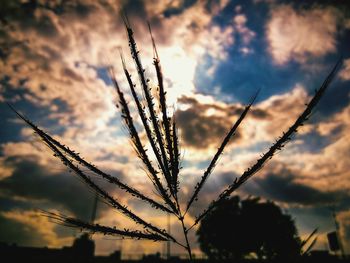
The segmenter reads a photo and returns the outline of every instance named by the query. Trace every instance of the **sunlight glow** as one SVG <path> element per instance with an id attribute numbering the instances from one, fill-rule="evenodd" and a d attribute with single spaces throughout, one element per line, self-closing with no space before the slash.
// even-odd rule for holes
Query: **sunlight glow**
<path id="1" fill-rule="evenodd" d="M 197 63 L 194 59 L 189 57 L 184 50 L 180 47 L 173 47 L 162 50 L 160 57 L 164 76 L 168 90 L 168 94 L 169 106 L 175 103 L 177 99 L 183 95 L 189 95 L 194 91 L 195 87 L 193 82 Z"/>

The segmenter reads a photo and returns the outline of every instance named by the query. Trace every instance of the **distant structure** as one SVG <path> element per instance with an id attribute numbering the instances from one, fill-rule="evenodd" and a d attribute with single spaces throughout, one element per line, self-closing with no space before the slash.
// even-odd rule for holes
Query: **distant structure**
<path id="1" fill-rule="evenodd" d="M 88 234 L 84 234 L 74 240 L 72 247 L 65 247 L 58 249 L 43 247 L 42 248 L 36 247 L 30 247 L 18 246 L 14 244 L 10 245 L 5 243 L 0 243 L 0 255 L 2 263 L 23 263 L 27 262 L 44 263 L 83 263 L 101 262 L 106 263 L 115 263 L 121 261 L 121 255 L 120 251 L 116 251 L 108 256 L 94 256 L 95 245 L 93 240 L 91 240 Z"/>
<path id="2" fill-rule="evenodd" d="M 42 263 L 46 262 L 55 263 L 60 263 L 64 262 L 71 263 L 75 262 L 79 263 L 86 262 L 94 262 L 94 253 L 95 245 L 93 241 L 89 238 L 87 234 L 83 234 L 83 235 L 76 239 L 71 247 L 65 247 L 58 249 L 43 247 L 44 248 L 32 247 L 26 247 L 18 246 L 14 244 L 10 245 L 4 243 L 0 243 L 0 254 L 2 259 L 4 263 L 17 262 L 31 262 Z"/>
<path id="3" fill-rule="evenodd" d="M 327 236 L 329 247 L 330 250 L 336 253 L 338 251 L 340 251 L 342 258 L 345 258 L 345 253 L 344 249 L 340 235 L 340 229 L 338 221 L 337 221 L 335 209 L 333 207 L 332 214 L 335 226 L 335 231 L 328 233 Z"/>

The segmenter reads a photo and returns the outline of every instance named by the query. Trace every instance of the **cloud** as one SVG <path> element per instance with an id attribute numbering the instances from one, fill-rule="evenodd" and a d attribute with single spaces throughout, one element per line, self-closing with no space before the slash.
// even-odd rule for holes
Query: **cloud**
<path id="1" fill-rule="evenodd" d="M 8 217 L 8 213 L 6 214 L 0 213 L 0 226 L 2 230 L 2 233 L 0 237 L 0 242 L 14 243 L 25 246 L 43 246 L 47 245 L 47 241 L 36 230 Z"/>
<path id="2" fill-rule="evenodd" d="M 0 225 L 8 227 L 1 239 L 6 242 L 13 242 L 23 245 L 28 245 L 60 247 L 72 242 L 71 229 L 67 232 L 66 228 L 61 228 L 41 216 L 37 219 L 38 213 L 31 210 L 38 208 L 74 216 L 80 219 L 89 221 L 93 207 L 94 194 L 86 185 L 71 174 L 55 160 L 49 166 L 37 164 L 37 156 L 27 157 L 14 156 L 5 158 L 2 165 L 12 169 L 11 175 L 0 180 L 0 201 L 1 205 L 0 218 Z M 161 225 L 165 220 L 165 214 L 154 210 L 143 202 L 137 201 L 119 189 L 98 179 L 87 173 L 98 184 L 123 204 L 127 205 L 137 214 L 156 225 Z M 105 204 L 102 200 L 98 205 L 96 221 L 101 224 L 123 228 L 138 229 L 138 225 L 119 214 L 116 218 L 116 210 Z M 128 162 L 128 183 L 142 192 L 156 199 L 149 182 L 146 182 L 147 176 L 141 177 L 137 175 L 139 169 L 130 169 L 132 164 Z M 99 243 L 97 253 L 109 253 L 114 246 L 97 236 Z M 144 248 L 145 252 L 154 252 L 159 247 L 153 242 L 144 242 L 138 245 Z M 106 171 L 124 181 L 122 172 L 107 170 Z M 135 244 L 124 244 L 123 251 L 133 251 Z M 57 166 L 53 163 L 57 162 Z"/>
<path id="3" fill-rule="evenodd" d="M 15 211 L 0 212 L 0 225 L 2 225 L 2 233 L 1 238 L 5 238 L 2 240 L 8 242 L 13 242 L 23 246 L 38 246 L 61 247 L 70 243 L 73 241 L 73 237 L 59 237 L 57 232 L 56 225 L 49 221 L 49 218 L 44 216 L 39 212 L 31 210 L 13 210 Z"/>
<path id="4" fill-rule="evenodd" d="M 295 180 L 299 177 L 292 172 L 287 170 L 278 170 L 271 173 L 267 172 L 264 177 L 258 177 L 254 179 L 254 184 L 258 189 L 259 193 L 266 198 L 269 199 L 280 202 L 284 202 L 293 205 L 293 204 L 311 206 L 329 206 L 337 204 L 341 201 L 345 203 L 345 200 L 350 200 L 350 196 L 347 195 L 346 192 L 340 191 L 324 191 L 316 189 L 305 184 L 299 183 Z"/>
<path id="5" fill-rule="evenodd" d="M 14 199 L 22 199 L 29 203 L 34 207 L 43 209 L 55 207 L 57 209 L 62 209 L 62 212 L 67 211 L 82 219 L 88 219 L 91 213 L 92 205 L 87 207 L 86 203 L 92 204 L 94 196 L 89 190 L 87 186 L 72 175 L 67 173 L 63 167 L 61 173 L 54 169 L 50 170 L 50 168 L 40 166 L 32 159 L 8 158 L 5 162 L 5 164 L 13 169 L 11 176 L 5 178 L 0 181 L 1 196 L 10 196 Z"/>
<path id="6" fill-rule="evenodd" d="M 309 207 L 321 206 L 333 204 L 342 210 L 347 209 L 349 197 L 346 192 L 349 185 L 347 180 L 349 167 L 344 156 L 348 156 L 349 147 L 348 132 L 350 128 L 348 114 L 349 107 L 330 118 L 319 118 L 317 123 L 307 123 L 294 138 L 269 164 L 265 165 L 263 170 L 255 175 L 238 193 L 260 195 L 282 203 L 286 207 L 298 206 Z M 246 169 L 255 163 L 260 154 L 266 151 L 273 141 L 287 129 L 304 109 L 309 97 L 302 86 L 297 85 L 294 89 L 284 94 L 272 96 L 268 99 L 257 104 L 253 108 L 253 112 L 249 115 L 240 128 L 241 139 L 235 143 L 235 147 L 229 147 L 222 156 L 207 184 L 208 189 L 204 188 L 200 200 L 193 209 L 190 215 L 196 215 L 229 184 Z M 213 102 L 199 103 L 200 99 L 184 98 L 180 101 L 189 108 L 184 107 L 184 109 L 193 111 L 190 105 L 194 105 L 198 112 L 205 113 L 209 108 L 219 116 L 227 116 L 228 112 L 235 112 L 236 107 Z M 195 170 L 191 171 L 189 177 L 193 178 L 193 174 L 200 174 L 187 184 L 194 186 L 210 160 L 206 159 L 213 154 L 208 154 L 201 159 L 202 165 Z M 316 135 L 325 139 L 326 144 L 318 146 L 317 151 L 313 151 L 312 140 Z M 259 114 L 255 118 L 254 110 L 258 110 Z M 190 160 L 196 154 L 191 153 Z M 312 117 L 317 117 L 316 112 Z"/>
<path id="7" fill-rule="evenodd" d="M 116 133 L 122 133 L 119 125 L 109 125 L 117 120 L 116 110 L 113 104 L 115 97 L 114 91 L 108 84 L 108 74 L 102 76 L 101 72 L 106 72 L 105 66 L 112 61 L 116 68 L 117 77 L 122 87 L 126 87 L 117 54 L 118 47 L 128 50 L 126 36 L 121 19 L 115 19 L 122 4 L 128 12 L 129 18 L 135 30 L 135 36 L 139 44 L 147 74 L 152 77 L 154 73 L 151 67 L 152 48 L 145 22 L 142 18 L 149 17 L 157 44 L 164 72 L 164 77 L 168 90 L 168 101 L 170 105 L 174 104 L 177 97 L 193 92 L 195 88 L 193 82 L 198 61 L 209 55 L 215 61 L 227 59 L 226 48 L 233 44 L 232 25 L 221 27 L 211 22 L 213 17 L 228 4 L 227 0 L 208 3 L 201 1 L 185 6 L 180 2 L 176 6 L 163 3 L 137 1 L 111 2 L 84 1 L 83 4 L 77 1 L 68 2 L 52 2 L 45 4 L 18 3 L 4 6 L 5 22 L 0 39 L 0 43 L 4 58 L 0 63 L 1 76 L 6 76 L 0 92 L 0 98 L 20 104 L 25 100 L 35 110 L 45 112 L 42 122 L 50 123 L 54 120 L 58 124 L 50 126 L 52 133 L 61 132 L 61 138 L 84 142 L 93 141 L 97 136 L 109 139 Z M 182 11 L 169 17 L 164 14 L 170 8 L 178 8 Z M 136 71 L 131 67 L 131 73 L 136 77 Z M 128 57 L 127 64 L 134 65 Z M 24 92 L 23 96 L 18 96 L 18 92 Z"/>
<path id="8" fill-rule="evenodd" d="M 178 102 L 182 103 L 186 101 L 189 106 L 186 110 L 178 110 L 175 117 L 179 127 L 181 130 L 181 141 L 187 146 L 199 148 L 209 148 L 213 146 L 219 146 L 221 141 L 229 130 L 231 125 L 232 125 L 230 119 L 224 112 L 224 115 L 216 110 L 214 105 L 206 105 L 201 103 L 194 99 L 183 98 Z M 235 139 L 239 138 L 239 134 L 235 135 Z"/>
<path id="9" fill-rule="evenodd" d="M 1 180 L 7 177 L 11 176 L 11 175 L 13 172 L 14 168 L 5 164 L 6 162 L 5 158 L 4 157 L 0 157 L 0 180 Z"/>
<path id="10" fill-rule="evenodd" d="M 246 25 L 248 19 L 247 19 L 246 15 L 240 13 L 236 15 L 235 15 L 233 19 L 235 28 L 237 33 L 238 33 L 240 38 L 243 45 L 243 47 L 241 48 L 242 54 L 243 52 L 245 54 L 253 52 L 248 48 L 248 46 L 252 40 L 256 35 L 256 33 L 248 28 Z"/>
<path id="11" fill-rule="evenodd" d="M 346 190 L 350 189 L 350 185 L 347 179 L 349 175 L 349 164 L 344 156 L 348 156 L 350 150 L 349 139 L 350 122 L 349 117 L 349 113 L 350 107 L 347 107 L 340 112 L 336 114 L 327 120 L 321 121 L 313 126 L 318 133 L 330 137 L 330 142 L 320 151 L 315 154 L 311 152 L 300 152 L 297 144 L 290 154 L 298 152 L 299 153 L 291 158 L 286 155 L 286 156 L 280 160 L 288 164 L 289 167 L 293 167 L 294 170 L 300 171 L 300 174 L 307 175 L 299 180 L 304 184 L 307 184 L 317 189 L 327 189 L 330 191 Z M 307 140 L 301 143 L 307 145 Z"/>
<path id="12" fill-rule="evenodd" d="M 305 108 L 305 103 L 307 103 L 310 99 L 304 87 L 300 84 L 296 84 L 291 90 L 282 94 L 272 96 L 256 105 L 256 108 L 260 109 L 262 113 L 262 117 L 267 114 L 267 118 L 261 118 L 259 133 L 260 134 L 256 134 L 257 138 L 255 139 L 258 141 L 263 140 L 267 140 L 271 141 L 275 139 L 279 136 L 290 127 Z M 308 126 L 299 128 L 299 133 L 303 133 L 308 131 Z"/>
<path id="13" fill-rule="evenodd" d="M 243 111 L 245 106 L 239 103 L 234 103 L 230 104 L 215 100 L 213 97 L 196 94 L 194 96 L 188 97 L 181 97 L 178 102 L 178 108 L 176 114 L 176 120 L 180 129 L 181 141 L 186 148 L 186 152 L 192 152 L 188 158 L 192 161 L 203 161 L 208 159 L 208 156 L 212 156 L 221 143 L 224 137 Z M 286 130 L 288 129 L 305 108 L 305 104 L 308 100 L 308 96 L 304 88 L 300 85 L 296 85 L 292 90 L 283 94 L 273 96 L 252 106 L 246 117 L 240 125 L 236 134 L 225 151 L 225 155 L 237 154 L 246 149 L 255 145 L 261 145 L 255 148 L 258 152 L 262 145 L 267 145 L 271 143 Z M 308 133 L 311 129 L 309 125 L 306 125 L 298 131 L 301 134 Z"/>
<path id="14" fill-rule="evenodd" d="M 233 27 L 232 22 L 224 26 L 214 23 L 214 17 L 227 6 L 228 1 L 197 1 L 192 4 L 188 5 L 180 1 L 177 8 L 178 11 L 174 12 L 170 15 L 166 15 L 168 9 L 172 10 L 171 5 L 163 2 L 148 4 L 146 6 L 150 16 L 153 16 L 155 39 L 157 43 L 165 79 L 169 88 L 168 93 L 170 100 L 170 104 L 175 102 L 174 98 L 178 98 L 184 95 L 189 95 L 197 89 L 194 84 L 195 72 L 198 65 L 207 61 L 211 61 L 210 70 L 206 73 L 209 75 L 214 72 L 219 62 L 228 59 L 228 54 L 227 49 L 234 44 Z M 142 42 L 147 44 L 147 41 Z"/>
<path id="15" fill-rule="evenodd" d="M 279 5 L 272 8 L 271 13 L 271 17 L 266 26 L 266 36 L 269 47 L 269 51 L 277 64 L 284 64 L 292 60 L 303 63 L 310 57 L 321 57 L 325 55 L 336 51 L 337 18 L 339 15 L 338 11 L 332 7 L 324 8 L 315 7 L 311 9 L 303 10 L 302 9 L 296 10 L 290 5 Z"/>
<path id="16" fill-rule="evenodd" d="M 176 120 L 181 130 L 181 137 L 186 146 L 202 149 L 216 147 L 218 147 L 227 133 L 243 111 L 246 106 L 239 103 L 230 104 L 218 101 L 209 96 L 202 96 L 198 94 L 191 97 L 182 96 L 178 102 L 179 107 L 176 113 Z M 274 122 L 273 127 L 270 129 L 275 131 L 275 127 L 286 120 L 285 119 L 279 120 L 273 119 L 276 114 L 285 108 L 289 108 L 290 105 L 297 107 L 296 101 L 283 99 L 291 94 L 273 97 L 268 100 L 253 106 L 245 119 L 237 131 L 233 141 L 237 144 L 245 144 L 244 139 L 250 139 L 249 145 L 252 139 L 250 129 L 252 124 L 256 126 L 264 125 L 268 121 Z M 299 100 L 299 92 L 302 92 L 300 88 L 296 88 L 292 95 L 295 100 Z M 250 127 L 243 127 L 245 123 Z M 288 116 L 283 115 L 286 119 Z M 244 132 L 241 132 L 242 128 Z"/>
<path id="17" fill-rule="evenodd" d="M 343 68 L 339 73 L 339 75 L 341 79 L 347 81 L 345 80 L 350 80 L 350 59 L 345 59 L 343 63 Z"/>
<path id="18" fill-rule="evenodd" d="M 250 54 L 254 52 L 254 50 L 249 46 L 252 40 L 256 37 L 256 33 L 247 27 L 247 23 L 248 19 L 246 15 L 242 13 L 241 12 L 241 6 L 236 6 L 235 10 L 237 14 L 233 17 L 233 21 L 235 32 L 240 43 L 240 47 L 239 50 L 242 54 L 246 55 Z"/>

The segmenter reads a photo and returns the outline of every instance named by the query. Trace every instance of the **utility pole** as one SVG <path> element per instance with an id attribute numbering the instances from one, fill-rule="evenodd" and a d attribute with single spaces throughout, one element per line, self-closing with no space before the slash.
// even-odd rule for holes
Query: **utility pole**
<path id="1" fill-rule="evenodd" d="M 169 212 L 167 215 L 167 230 L 170 235 L 171 233 L 171 220 Z M 167 241 L 167 258 L 169 261 L 171 254 L 171 245 L 170 241 Z"/>
<path id="2" fill-rule="evenodd" d="M 338 243 L 339 241 L 339 246 L 341 253 L 342 258 L 344 259 L 345 257 L 345 253 L 344 249 L 340 235 L 340 229 L 338 221 L 337 221 L 335 209 L 333 207 L 332 214 L 334 220 L 335 226 L 335 227 L 337 235 Z"/>
<path id="3" fill-rule="evenodd" d="M 96 193 L 95 197 L 93 207 L 91 216 L 90 221 L 91 224 L 93 224 L 96 218 L 97 205 L 98 201 L 98 196 Z"/>

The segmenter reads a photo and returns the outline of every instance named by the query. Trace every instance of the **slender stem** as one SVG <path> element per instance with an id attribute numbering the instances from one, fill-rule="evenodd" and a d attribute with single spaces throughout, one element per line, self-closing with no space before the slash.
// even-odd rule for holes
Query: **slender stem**
<path id="1" fill-rule="evenodd" d="M 183 248 L 187 250 L 187 247 L 183 244 L 175 240 L 176 241 L 172 240 L 170 241 L 172 241 L 176 244 Z"/>
<path id="2" fill-rule="evenodd" d="M 187 230 L 184 223 L 184 218 L 182 217 L 180 217 L 180 219 L 182 226 L 185 238 L 186 243 L 186 247 L 185 247 L 189 255 L 190 261 L 192 261 L 192 257 L 191 248 L 189 243 L 187 234 Z"/>
<path id="3" fill-rule="evenodd" d="M 188 240 L 188 236 L 187 235 L 188 231 L 184 223 L 184 215 L 182 213 L 180 205 L 176 194 L 175 196 L 175 202 L 177 207 L 178 213 L 177 217 L 181 222 L 185 239 L 186 243 L 186 246 L 184 246 L 180 244 L 182 247 L 186 249 L 189 255 L 190 261 L 192 261 L 192 257 L 191 248 Z"/>

